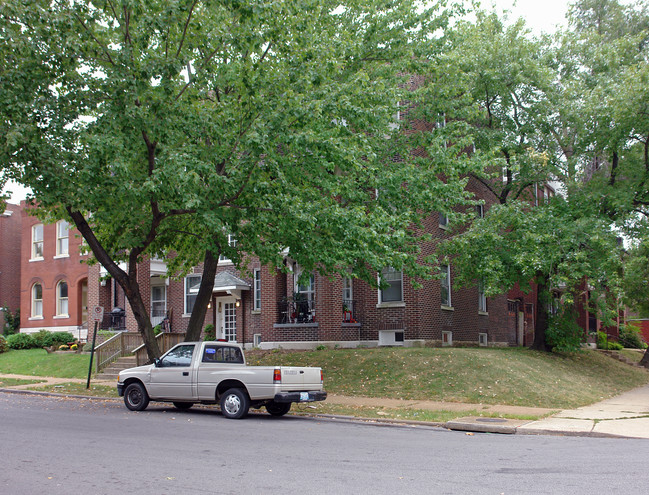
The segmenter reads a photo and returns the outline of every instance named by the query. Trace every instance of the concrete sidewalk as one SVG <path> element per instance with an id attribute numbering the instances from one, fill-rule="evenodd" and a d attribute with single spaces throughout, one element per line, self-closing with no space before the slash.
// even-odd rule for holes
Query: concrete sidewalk
<path id="1" fill-rule="evenodd" d="M 446 426 L 451 429 L 500 433 L 535 434 L 549 434 L 560 435 L 641 438 L 649 439 L 649 385 L 645 385 L 609 399 L 587 406 L 570 410 L 564 410 L 550 417 L 530 422 L 514 420 L 492 420 L 488 418 L 465 417 L 448 422 Z"/>
<path id="2" fill-rule="evenodd" d="M 649 439 L 649 384 L 612 398 L 585 407 L 557 412 L 552 409 L 502 405 L 475 404 L 418 400 L 406 400 L 383 398 L 349 397 L 330 394 L 327 399 L 327 403 L 350 406 L 381 407 L 396 409 L 410 409 L 500 414 L 542 416 L 549 417 L 535 421 L 518 420 L 472 416 L 463 417 L 444 423 L 436 424 L 450 429 L 471 432 L 483 432 L 513 434 L 541 434 L 587 436 L 606 436 Z M 27 390 L 46 385 L 54 385 L 64 383 L 86 383 L 86 379 L 76 379 L 0 374 L 0 378 L 39 380 L 40 383 L 4 387 L 9 390 Z M 104 381 L 92 380 L 90 384 L 114 386 L 116 381 Z M 404 422 L 386 419 L 380 422 Z"/>

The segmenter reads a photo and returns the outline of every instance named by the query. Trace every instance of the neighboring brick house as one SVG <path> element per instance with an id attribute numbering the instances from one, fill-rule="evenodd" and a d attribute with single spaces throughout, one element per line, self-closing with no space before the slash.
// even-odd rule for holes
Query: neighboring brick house
<path id="1" fill-rule="evenodd" d="M 10 311 L 14 312 L 20 308 L 21 256 L 22 209 L 20 205 L 7 204 L 4 212 L 0 214 L 0 307 L 7 307 Z M 0 311 L 0 335 L 5 322 L 4 313 Z"/>
<path id="2" fill-rule="evenodd" d="M 87 313 L 88 267 L 83 261 L 88 257 L 80 253 L 81 237 L 63 220 L 50 224 L 44 223 L 36 217 L 29 214 L 29 207 L 22 201 L 22 220 L 21 253 L 19 264 L 21 273 L 20 292 L 21 332 L 33 333 L 43 329 L 54 331 L 70 331 L 76 338 L 85 339 L 87 334 Z"/>

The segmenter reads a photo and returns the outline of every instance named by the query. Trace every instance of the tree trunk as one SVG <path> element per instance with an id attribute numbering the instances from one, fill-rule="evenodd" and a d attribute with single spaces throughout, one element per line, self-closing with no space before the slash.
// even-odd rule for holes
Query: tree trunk
<path id="1" fill-rule="evenodd" d="M 214 281 L 218 263 L 218 256 L 215 257 L 210 251 L 206 251 L 203 266 L 203 270 L 200 287 L 194 305 L 186 333 L 185 341 L 199 341 L 208 305 L 211 299 L 214 285 Z"/>
<path id="2" fill-rule="evenodd" d="M 124 291 L 133 313 L 138 326 L 138 331 L 141 335 L 150 361 L 160 357 L 161 353 L 153 332 L 147 308 L 142 299 L 137 280 L 137 266 L 135 255 L 129 264 L 129 274 L 121 269 L 112 259 L 98 240 L 82 214 L 67 207 L 67 211 L 92 251 L 94 256 L 117 282 Z"/>
<path id="3" fill-rule="evenodd" d="M 536 275 L 537 291 L 537 319 L 533 343 L 530 348 L 534 350 L 546 351 L 550 351 L 550 350 L 546 342 L 546 331 L 548 327 L 549 315 L 549 294 L 547 284 L 547 277 L 538 271 Z"/>
<path id="4" fill-rule="evenodd" d="M 640 365 L 646 367 L 644 368 L 649 368 L 649 347 L 645 352 L 640 362 L 639 363 Z"/>

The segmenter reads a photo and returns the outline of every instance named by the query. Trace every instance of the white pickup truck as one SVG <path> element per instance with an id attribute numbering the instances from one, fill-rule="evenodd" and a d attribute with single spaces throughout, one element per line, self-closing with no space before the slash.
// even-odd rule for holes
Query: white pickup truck
<path id="1" fill-rule="evenodd" d="M 323 376 L 321 368 L 311 367 L 247 366 L 242 347 L 237 344 L 225 342 L 185 342 L 175 346 L 152 364 L 123 370 L 119 373 L 117 388 L 119 395 L 124 397 L 125 406 L 132 411 L 141 411 L 147 407 L 150 400 L 172 402 L 178 409 L 189 409 L 194 403 L 220 404 L 222 413 L 227 418 L 238 419 L 246 416 L 250 407 L 257 408 L 264 406 L 270 415 L 281 416 L 289 412 L 292 402 L 309 402 L 325 400 L 327 395 L 323 388 Z"/>

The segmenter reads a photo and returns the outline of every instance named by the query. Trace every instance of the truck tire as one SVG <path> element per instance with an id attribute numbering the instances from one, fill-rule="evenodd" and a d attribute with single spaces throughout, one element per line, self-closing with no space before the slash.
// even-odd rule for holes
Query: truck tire
<path id="1" fill-rule="evenodd" d="M 274 401 L 265 405 L 267 412 L 273 416 L 278 416 L 276 417 L 282 416 L 286 414 L 290 411 L 291 406 L 291 402 L 285 403 L 279 403 Z"/>
<path id="2" fill-rule="evenodd" d="M 138 382 L 128 384 L 124 392 L 124 403 L 129 410 L 136 411 L 143 411 L 149 405 L 149 397 L 143 385 Z"/>
<path id="3" fill-rule="evenodd" d="M 250 401 L 246 392 L 247 391 L 237 388 L 231 388 L 222 395 L 220 399 L 221 411 L 224 416 L 229 419 L 239 419 L 243 418 L 247 415 L 250 405 Z"/>
<path id="4" fill-rule="evenodd" d="M 180 410 L 187 410 L 191 408 L 194 404 L 193 403 L 185 402 L 173 402 L 174 407 Z"/>

